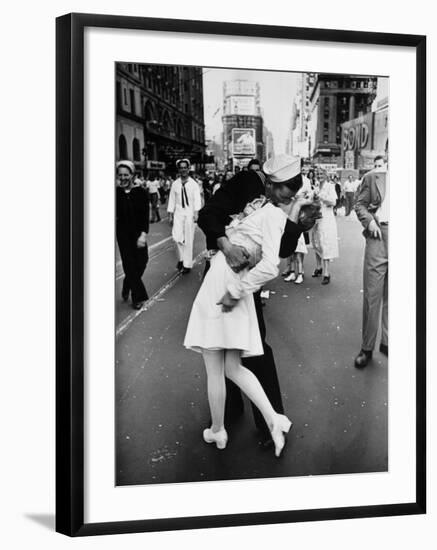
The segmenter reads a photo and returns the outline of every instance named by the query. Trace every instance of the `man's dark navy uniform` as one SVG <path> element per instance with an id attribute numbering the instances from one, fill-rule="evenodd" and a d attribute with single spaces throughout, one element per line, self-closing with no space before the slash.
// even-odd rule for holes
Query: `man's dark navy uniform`
<path id="1" fill-rule="evenodd" d="M 142 279 L 143 274 L 148 262 L 148 251 L 147 244 L 141 248 L 136 245 L 140 234 L 149 232 L 149 193 L 140 186 L 131 188 L 127 194 L 121 187 L 116 187 L 116 235 L 123 267 L 124 275 L 122 293 L 123 299 L 127 300 L 131 292 L 133 305 L 140 304 L 148 299 L 148 295 Z"/>
<path id="2" fill-rule="evenodd" d="M 251 170 L 238 173 L 219 188 L 199 213 L 198 225 L 206 235 L 207 249 L 213 250 L 218 248 L 217 239 L 226 236 L 225 227 L 231 222 L 231 215 L 242 212 L 247 203 L 265 194 L 265 175 L 261 172 Z M 265 340 L 266 332 L 262 309 L 260 290 L 254 294 L 254 301 L 265 355 L 246 358 L 242 360 L 243 364 L 257 376 L 275 411 L 282 414 L 284 410 L 277 373 L 272 350 Z M 299 238 L 304 228 L 300 225 L 287 220 L 280 248 L 280 256 L 284 258 L 288 257 L 294 252 Z M 225 418 L 227 424 L 243 412 L 243 402 L 240 390 L 231 382 L 227 380 L 227 393 Z M 270 432 L 259 410 L 253 405 L 255 422 L 265 441 L 270 441 Z"/>

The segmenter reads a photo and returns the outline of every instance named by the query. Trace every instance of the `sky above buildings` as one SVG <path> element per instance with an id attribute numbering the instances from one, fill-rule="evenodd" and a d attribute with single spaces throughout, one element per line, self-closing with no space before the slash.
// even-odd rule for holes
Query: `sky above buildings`
<path id="1" fill-rule="evenodd" d="M 285 153 L 286 139 L 290 133 L 291 118 L 293 101 L 298 89 L 298 83 L 302 73 L 296 73 L 250 70 L 203 68 L 203 75 L 204 111 L 206 138 L 220 142 L 220 135 L 222 131 L 223 99 L 223 82 L 230 80 L 247 80 L 260 83 L 260 104 L 263 114 L 264 123 L 273 134 L 275 154 Z"/>

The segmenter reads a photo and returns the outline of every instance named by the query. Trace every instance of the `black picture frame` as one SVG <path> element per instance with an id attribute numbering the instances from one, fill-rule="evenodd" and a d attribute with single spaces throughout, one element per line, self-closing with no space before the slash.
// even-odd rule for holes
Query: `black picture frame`
<path id="1" fill-rule="evenodd" d="M 79 536 L 265 524 L 418 514 L 426 512 L 426 274 L 426 36 L 260 25 L 87 14 L 68 14 L 56 19 L 56 130 L 57 134 L 56 263 L 57 286 L 56 291 L 56 443 L 56 531 L 71 536 Z M 416 268 L 416 382 L 416 501 L 398 504 L 192 517 L 84 524 L 84 248 L 84 31 L 85 27 L 96 27 L 271 38 L 395 46 L 415 48 L 417 62 L 416 85 L 416 195 L 417 199 L 416 236 L 417 263 Z"/>

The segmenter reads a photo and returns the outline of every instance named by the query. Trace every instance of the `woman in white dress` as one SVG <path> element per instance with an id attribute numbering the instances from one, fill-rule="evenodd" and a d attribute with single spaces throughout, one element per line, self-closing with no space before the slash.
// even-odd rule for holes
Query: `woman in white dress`
<path id="1" fill-rule="evenodd" d="M 336 220 L 333 209 L 337 200 L 337 196 L 334 184 L 329 181 L 326 171 L 320 170 L 318 174 L 320 185 L 318 194 L 321 204 L 321 209 L 322 217 L 317 220 L 312 232 L 312 244 L 316 257 L 316 268 L 313 273 L 312 277 L 317 277 L 323 274 L 322 283 L 324 285 L 329 284 L 331 276 L 329 270 L 329 263 L 339 255 L 338 247 L 337 228 Z"/>
<path id="2" fill-rule="evenodd" d="M 185 347 L 202 353 L 207 373 L 207 386 L 212 425 L 202 433 L 206 443 L 215 443 L 218 449 L 225 449 L 227 442 L 227 433 L 224 426 L 224 414 L 226 394 L 225 381 L 226 376 L 239 387 L 259 409 L 270 429 L 275 448 L 275 455 L 279 457 L 285 442 L 284 434 L 290 430 L 291 422 L 286 416 L 276 413 L 255 375 L 241 364 L 240 358 L 264 354 L 254 305 L 253 292 L 278 275 L 280 241 L 284 230 L 287 214 L 291 216 L 309 201 L 304 199 L 291 200 L 302 183 L 299 179 L 295 189 L 283 184 L 273 184 L 267 189 L 269 198 L 256 199 L 228 226 L 226 234 L 231 242 L 244 248 L 250 258 L 248 267 L 236 274 L 227 264 L 224 254 L 220 251 L 213 256 L 210 268 L 194 301 L 184 341 Z"/>

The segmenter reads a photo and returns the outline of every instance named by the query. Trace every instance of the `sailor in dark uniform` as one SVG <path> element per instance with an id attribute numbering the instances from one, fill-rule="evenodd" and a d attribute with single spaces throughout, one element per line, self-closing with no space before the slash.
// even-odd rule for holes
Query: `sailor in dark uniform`
<path id="1" fill-rule="evenodd" d="M 116 235 L 124 272 L 124 276 L 122 292 L 122 297 L 126 302 L 131 294 L 133 309 L 140 309 L 148 298 L 147 292 L 142 279 L 148 260 L 148 251 L 146 237 L 149 230 L 149 199 L 148 192 L 140 186 L 134 184 L 135 167 L 131 161 L 118 161 L 117 166 L 117 176 L 118 184 L 116 190 Z"/>
<path id="2" fill-rule="evenodd" d="M 206 235 L 207 249 L 213 253 L 218 249 L 223 252 L 231 268 L 237 271 L 247 266 L 247 258 L 240 247 L 232 245 L 225 235 L 225 227 L 230 223 L 232 215 L 240 213 L 248 203 L 258 197 L 265 195 L 265 188 L 269 183 L 269 179 L 273 182 L 286 182 L 294 178 L 302 180 L 300 158 L 280 155 L 266 162 L 263 168 L 264 172 L 252 170 L 241 171 L 220 187 L 199 213 L 198 225 Z M 254 294 L 254 301 L 265 355 L 243 359 L 243 364 L 255 374 L 260 382 L 275 411 L 282 414 L 284 410 L 276 367 L 271 347 L 266 342 L 266 330 L 263 316 L 261 299 L 259 291 Z M 302 231 L 310 229 L 318 216 L 316 207 L 307 217 L 295 209 L 294 221 L 287 221 L 281 242 L 280 257 L 288 258 L 294 251 Z M 233 422 L 243 411 L 243 402 L 240 390 L 227 379 L 227 394 L 225 414 L 225 423 Z M 255 423 L 261 434 L 263 445 L 267 448 L 273 444 L 269 429 L 258 409 L 253 407 Z M 313 202 L 308 198 L 308 204 Z"/>

